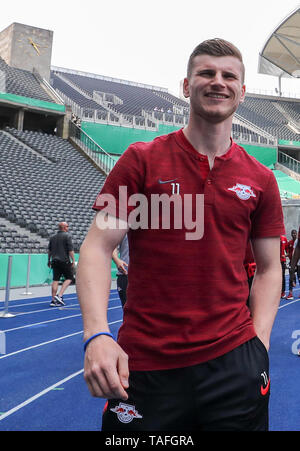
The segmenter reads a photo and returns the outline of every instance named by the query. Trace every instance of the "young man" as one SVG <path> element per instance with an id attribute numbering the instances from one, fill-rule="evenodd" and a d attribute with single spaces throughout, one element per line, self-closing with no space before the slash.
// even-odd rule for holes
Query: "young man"
<path id="1" fill-rule="evenodd" d="M 290 276 L 290 288 L 295 283 L 296 285 L 296 280 L 295 273 L 297 270 L 298 274 L 298 280 L 299 278 L 299 271 L 297 268 L 298 263 L 300 259 L 300 226 L 299 226 L 297 239 L 295 241 L 294 248 L 291 261 L 289 278 Z M 288 299 L 293 299 L 293 293 L 291 289 L 287 298 Z"/>
<path id="2" fill-rule="evenodd" d="M 280 237 L 280 259 L 282 271 L 282 282 L 281 297 L 282 299 L 286 299 L 286 293 L 285 295 L 286 285 L 285 275 L 286 267 L 286 258 L 288 242 L 286 236 L 282 235 Z"/>
<path id="3" fill-rule="evenodd" d="M 289 259 L 289 266 L 291 267 L 292 262 L 292 258 L 297 238 L 297 231 L 298 230 L 294 229 L 291 232 L 291 236 L 292 238 L 289 242 L 288 240 L 287 251 Z M 290 300 L 293 299 L 293 287 L 296 283 L 296 275 L 295 277 L 296 273 L 298 277 L 298 280 L 300 280 L 300 269 L 297 263 L 295 266 L 295 272 L 293 275 L 293 277 L 289 276 L 289 292 L 287 297 L 286 298 Z"/>
<path id="4" fill-rule="evenodd" d="M 264 167 L 231 140 L 232 117 L 245 95 L 244 68 L 240 52 L 232 44 L 220 39 L 212 39 L 197 46 L 189 59 L 187 76 L 184 81 L 184 95 L 190 99 L 190 118 L 186 128 L 158 138 L 150 143 L 137 143 L 130 146 L 111 172 L 94 205 L 98 212 L 81 248 L 77 277 L 77 289 L 83 314 L 85 349 L 85 378 L 92 395 L 109 399 L 103 417 L 102 430 L 111 430 L 268 430 L 269 368 L 268 353 L 270 334 L 279 303 L 281 290 L 280 235 L 284 233 L 282 209 L 277 183 L 271 170 Z M 109 332 L 106 312 L 110 289 L 110 266 L 112 252 L 128 230 L 130 253 L 127 296 L 123 323 L 119 331 L 118 343 L 104 333 Z M 249 290 L 243 262 L 250 237 L 257 267 L 251 291 L 248 308 L 246 304 Z M 162 209 L 156 209 L 157 196 L 165 203 Z M 134 199 L 146 204 L 134 210 Z M 173 209 L 167 207 L 166 199 L 172 200 Z"/>
<path id="5" fill-rule="evenodd" d="M 75 260 L 72 241 L 71 237 L 68 233 L 69 225 L 65 222 L 60 222 L 58 225 L 58 232 L 54 235 L 50 237 L 48 248 L 48 266 L 53 269 L 52 298 L 50 305 L 51 307 L 55 307 L 65 305 L 63 298 L 63 294 L 72 281 L 74 276 Z M 61 276 L 66 277 L 58 293 L 58 287 Z"/>

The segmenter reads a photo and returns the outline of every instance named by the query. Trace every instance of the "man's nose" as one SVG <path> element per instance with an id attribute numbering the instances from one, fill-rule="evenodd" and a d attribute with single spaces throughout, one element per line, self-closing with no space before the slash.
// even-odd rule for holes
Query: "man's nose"
<path id="1" fill-rule="evenodd" d="M 213 78 L 212 80 L 212 84 L 216 86 L 219 86 L 224 87 L 225 85 L 225 83 L 222 73 L 217 72 Z"/>

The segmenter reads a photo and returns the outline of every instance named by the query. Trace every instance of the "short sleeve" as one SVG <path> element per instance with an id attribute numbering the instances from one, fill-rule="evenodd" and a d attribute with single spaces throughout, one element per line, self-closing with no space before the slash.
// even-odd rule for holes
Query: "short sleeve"
<path id="1" fill-rule="evenodd" d="M 270 172 L 263 190 L 260 197 L 259 203 L 252 217 L 252 221 L 251 238 L 275 237 L 276 236 L 285 235 L 285 231 L 282 207 L 279 189 L 274 173 Z"/>
<path id="2" fill-rule="evenodd" d="M 134 207 L 128 206 L 128 198 L 134 194 L 141 193 L 143 189 L 145 171 L 143 162 L 141 157 L 141 153 L 138 149 L 138 145 L 131 145 L 120 158 L 108 176 L 103 186 L 94 203 L 92 208 L 99 211 L 105 209 L 106 212 L 113 216 L 127 221 L 130 211 L 134 209 Z"/>

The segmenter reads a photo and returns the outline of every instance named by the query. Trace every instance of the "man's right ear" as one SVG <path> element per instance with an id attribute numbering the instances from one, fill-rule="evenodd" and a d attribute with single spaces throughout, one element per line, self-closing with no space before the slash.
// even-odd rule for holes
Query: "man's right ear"
<path id="1" fill-rule="evenodd" d="M 189 90 L 189 82 L 188 78 L 184 78 L 183 85 L 183 94 L 185 98 L 189 98 L 190 95 Z"/>

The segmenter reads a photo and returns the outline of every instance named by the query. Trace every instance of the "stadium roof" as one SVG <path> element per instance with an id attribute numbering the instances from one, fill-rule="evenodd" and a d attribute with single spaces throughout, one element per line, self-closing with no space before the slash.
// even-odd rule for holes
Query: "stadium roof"
<path id="1" fill-rule="evenodd" d="M 287 77 L 300 78 L 300 9 L 299 7 L 294 11 L 285 19 L 281 23 L 271 34 L 259 55 L 259 63 L 258 72 L 279 77 Z"/>

